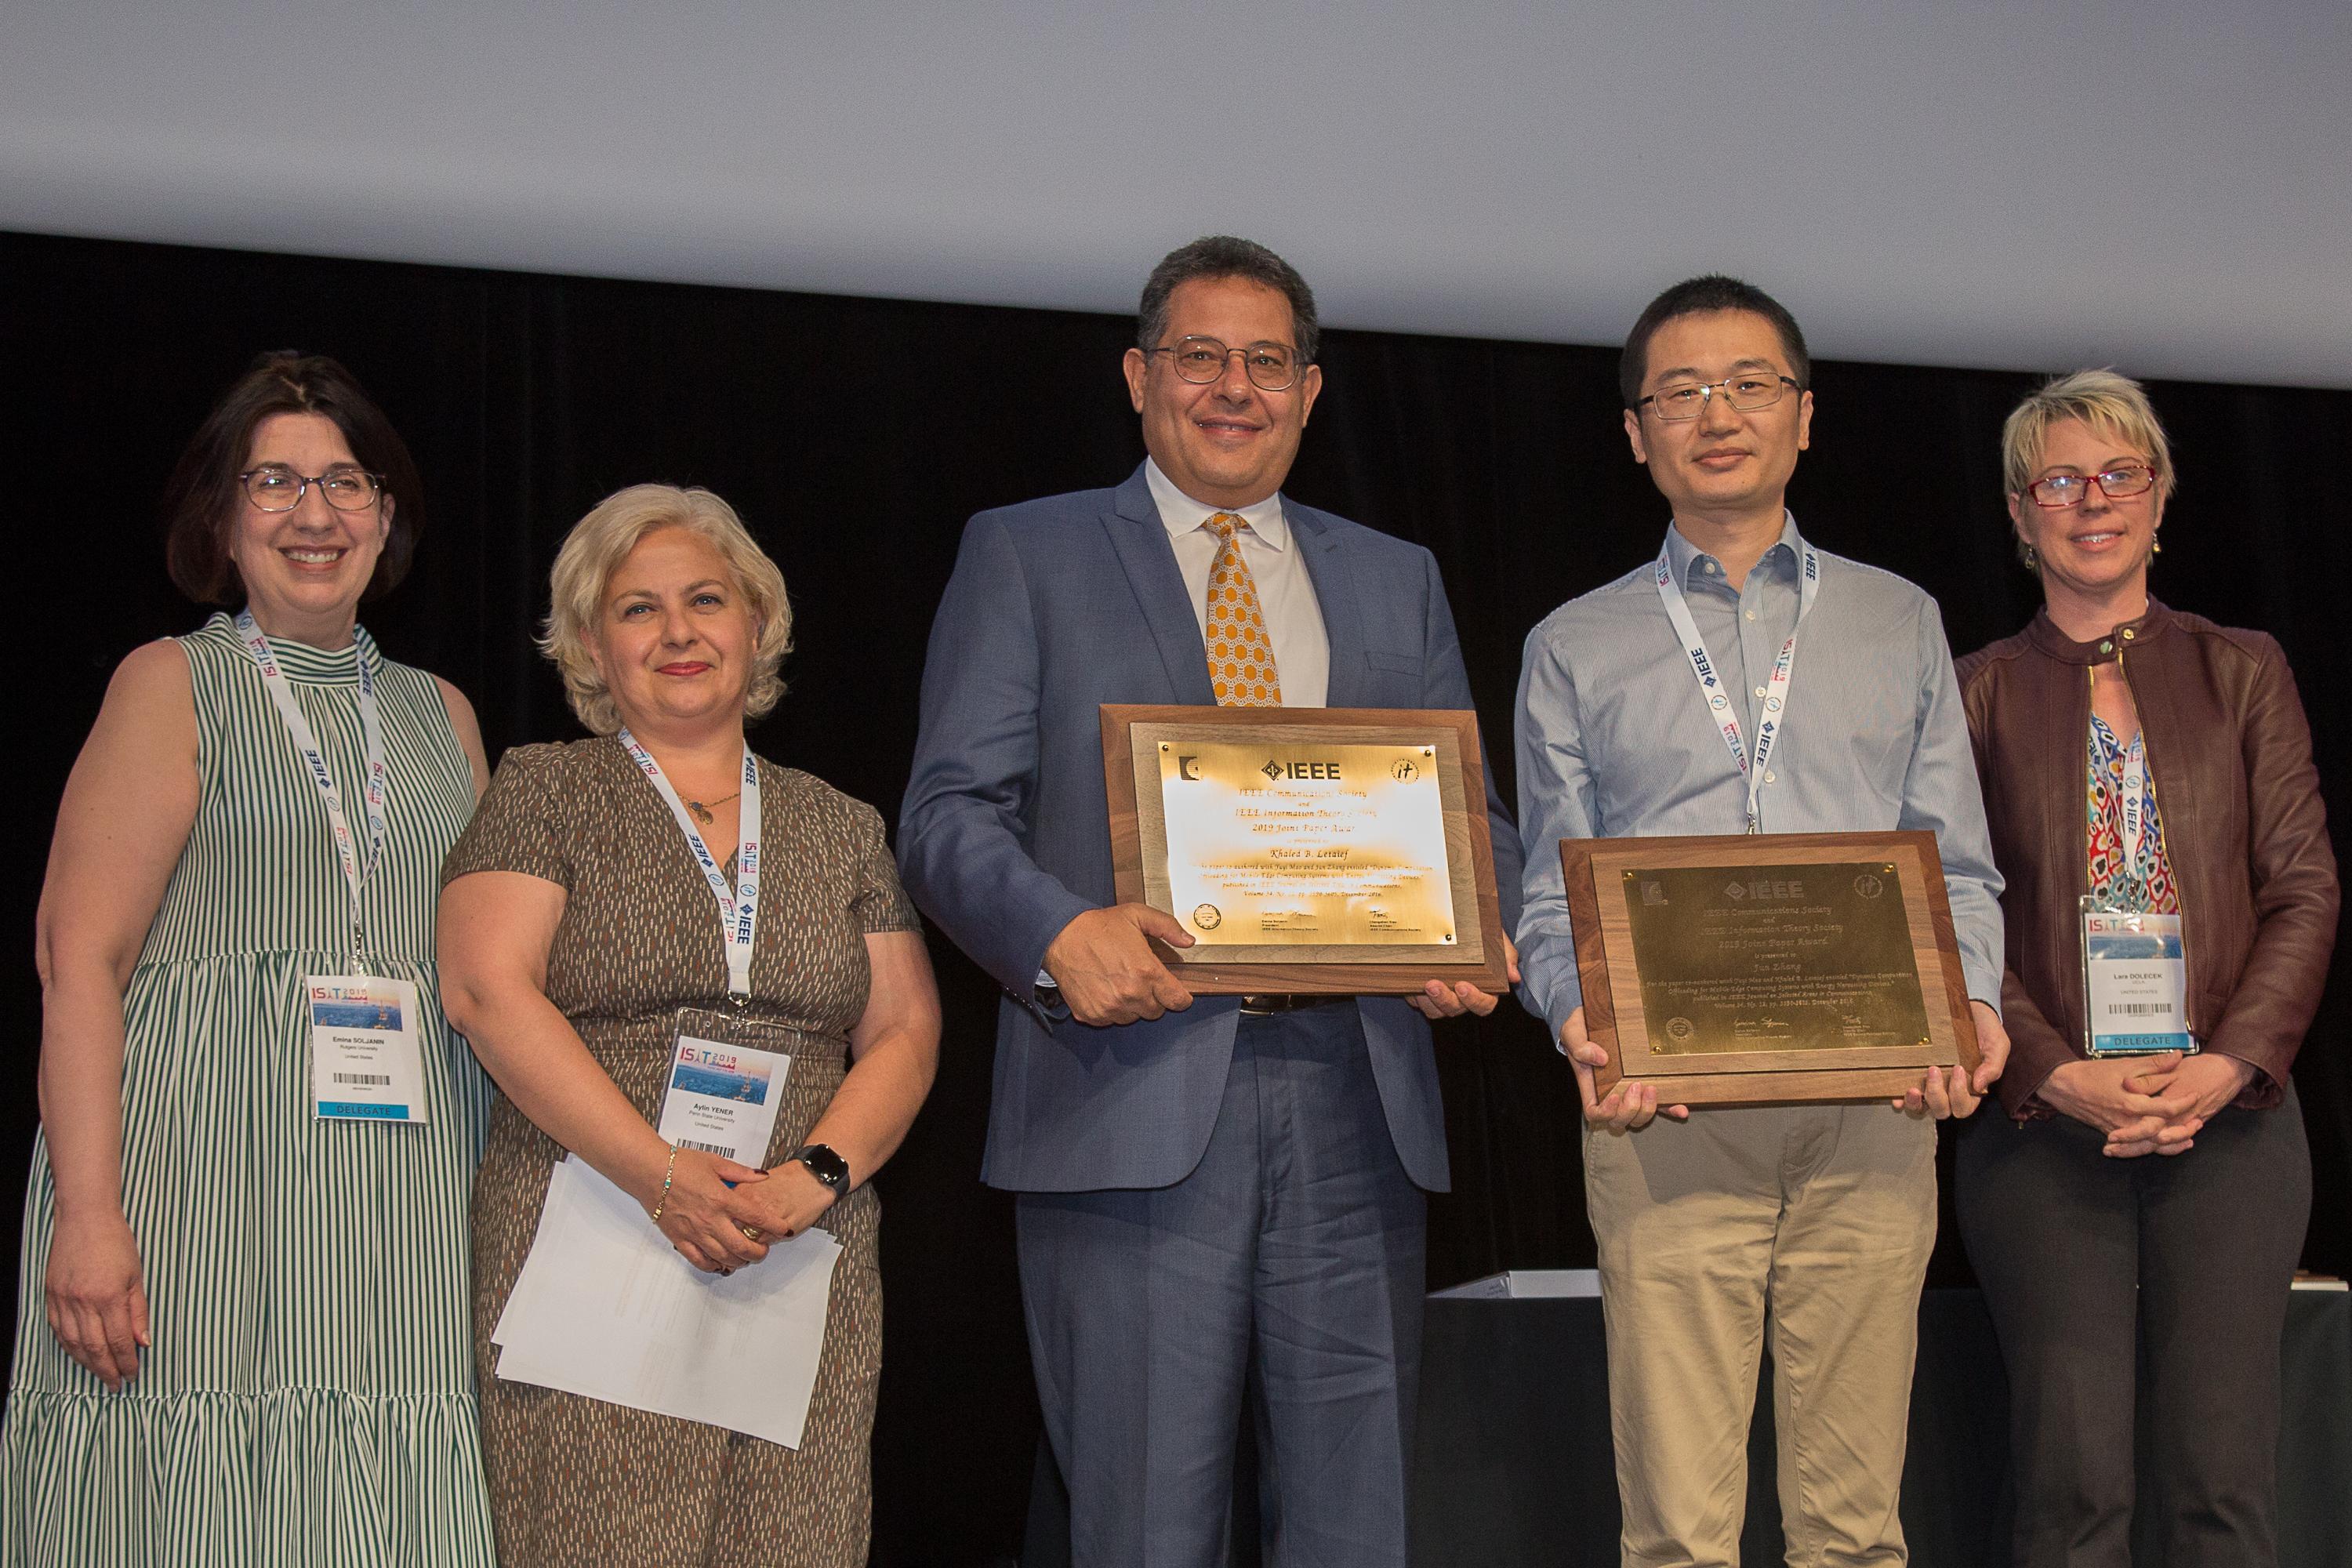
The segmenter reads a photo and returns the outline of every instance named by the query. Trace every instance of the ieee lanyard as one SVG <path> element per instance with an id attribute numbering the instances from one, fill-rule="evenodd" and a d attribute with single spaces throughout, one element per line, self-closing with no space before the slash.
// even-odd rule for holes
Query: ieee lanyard
<path id="1" fill-rule="evenodd" d="M 2122 818 L 2127 866 L 2136 875 L 2147 827 L 2145 731 L 2136 736 L 2125 753 L 2122 781 Z"/>
<path id="2" fill-rule="evenodd" d="M 2136 874 L 2146 834 L 2147 814 L 2145 797 L 2147 773 L 2147 753 L 2144 725 L 2123 751 L 2120 807 L 2126 869 Z M 2095 665 L 2089 672 L 2095 695 L 2097 675 Z"/>
<path id="3" fill-rule="evenodd" d="M 637 765 L 657 790 L 676 818 L 718 904 L 722 922 L 730 997 L 739 1006 L 749 1000 L 760 889 L 761 789 L 755 759 L 747 743 L 744 751 L 739 811 L 740 832 L 736 880 L 732 889 L 657 761 L 624 727 L 617 736 Z"/>
<path id="4" fill-rule="evenodd" d="M 369 842 L 362 860 L 339 792 L 313 731 L 270 645 L 248 609 L 238 612 L 236 626 L 322 798 L 339 864 L 350 892 L 354 963 L 364 943 L 362 894 L 365 882 L 379 859 L 386 834 L 384 802 L 386 761 L 373 670 L 375 645 L 362 627 L 353 626 L 357 670 L 357 700 L 362 732 L 366 773 L 363 803 Z"/>
<path id="5" fill-rule="evenodd" d="M 1799 631 L 1820 590 L 1818 558 L 1811 545 L 1803 545 L 1801 559 L 1800 606 L 1797 622 L 1780 651 L 1768 681 L 1753 759 L 1749 754 L 1736 708 L 1715 668 L 1682 592 L 1675 581 L 1670 550 L 1664 548 L 1654 568 L 1654 579 L 1662 603 L 1684 647 L 1703 697 L 1738 772 L 1747 779 L 1746 831 L 1751 835 L 1760 831 L 1759 798 L 1767 763 L 1780 735 L 1782 714 L 1792 679 Z"/>

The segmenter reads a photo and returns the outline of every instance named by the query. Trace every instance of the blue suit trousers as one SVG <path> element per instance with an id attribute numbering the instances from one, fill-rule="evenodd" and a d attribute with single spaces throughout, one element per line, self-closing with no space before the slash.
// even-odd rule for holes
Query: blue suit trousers
<path id="1" fill-rule="evenodd" d="M 1258 1426 L 1262 1526 L 1269 1568 L 1402 1568 L 1424 1277 L 1425 1198 L 1400 1163 L 1372 1073 L 1358 1008 L 1345 1000 L 1290 1013 L 1243 1016 L 1219 1115 L 1201 1163 L 1179 1183 L 1154 1189 L 1017 1194 L 1017 1231 L 1026 1320 L 1049 1440 L 1070 1489 L 1073 1568 L 1213 1568 L 1223 1561 L 1237 1435 L 1247 1406 Z"/>

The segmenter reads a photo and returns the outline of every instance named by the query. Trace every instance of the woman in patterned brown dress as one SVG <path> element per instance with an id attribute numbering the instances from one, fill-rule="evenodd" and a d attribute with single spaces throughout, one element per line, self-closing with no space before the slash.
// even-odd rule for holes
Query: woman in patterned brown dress
<path id="1" fill-rule="evenodd" d="M 439 939 L 446 1006 L 500 1087 L 473 1203 L 474 1329 L 487 1474 L 503 1568 L 617 1563 L 862 1565 L 869 1532 L 868 1447 L 880 1359 L 877 1203 L 867 1181 L 900 1142 L 928 1090 L 936 1064 L 939 1007 L 917 917 L 898 882 L 877 812 L 804 773 L 750 758 L 742 725 L 774 704 L 790 623 L 782 578 L 723 501 L 706 491 L 639 485 L 609 498 L 576 526 L 558 558 L 545 647 L 562 667 L 573 707 L 598 740 L 510 751 L 445 869 Z M 770 1244 L 819 1223 L 839 1240 L 823 1355 L 800 1447 L 497 1377 L 490 1335 L 530 1250 L 553 1166 L 568 1150 L 635 1198 L 681 1255 L 703 1270 L 758 1267 Z M 791 1030 L 791 1067 L 763 1170 L 665 1142 L 656 1127 L 681 1007 L 726 1010 L 753 1028 Z M 715 861 L 741 841 L 737 805 L 748 766 L 758 784 L 759 889 L 746 1002 L 734 1014 L 722 909 L 681 827 L 691 821 Z"/>

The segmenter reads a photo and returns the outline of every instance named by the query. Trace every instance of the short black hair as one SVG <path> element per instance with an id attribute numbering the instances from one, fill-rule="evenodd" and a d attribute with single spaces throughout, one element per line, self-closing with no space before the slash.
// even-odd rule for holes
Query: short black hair
<path id="1" fill-rule="evenodd" d="M 1239 278 L 1283 293 L 1289 303 L 1294 321 L 1295 346 L 1301 363 L 1316 363 L 1320 332 L 1313 292 L 1300 274 L 1273 250 L 1252 240 L 1227 236 L 1202 237 L 1165 256 L 1151 271 L 1139 300 L 1138 346 L 1148 352 L 1158 346 L 1168 327 L 1169 301 L 1176 287 L 1187 281 Z"/>
<path id="2" fill-rule="evenodd" d="M 361 598 L 372 602 L 397 585 L 410 564 L 424 521 L 421 480 L 408 449 L 393 426 L 348 370 L 331 357 L 276 350 L 260 354 L 215 405 L 182 455 L 164 493 L 167 568 L 175 585 L 197 603 L 235 604 L 247 593 L 228 546 L 233 524 L 244 499 L 237 475 L 247 462 L 254 433 L 265 419 L 281 413 L 313 413 L 324 416 L 340 429 L 359 466 L 380 478 L 384 496 L 394 503 L 390 531 Z"/>
<path id="3" fill-rule="evenodd" d="M 1801 390 L 1811 388 L 1811 361 L 1801 331 L 1792 315 L 1769 294 L 1744 280 L 1720 274 L 1708 274 L 1681 281 L 1660 293 L 1643 311 L 1627 336 L 1621 356 L 1619 373 L 1622 402 L 1629 410 L 1637 406 L 1645 375 L 1648 344 L 1657 330 L 1666 322 L 1683 316 L 1723 310 L 1743 310 L 1761 316 L 1774 327 Z"/>

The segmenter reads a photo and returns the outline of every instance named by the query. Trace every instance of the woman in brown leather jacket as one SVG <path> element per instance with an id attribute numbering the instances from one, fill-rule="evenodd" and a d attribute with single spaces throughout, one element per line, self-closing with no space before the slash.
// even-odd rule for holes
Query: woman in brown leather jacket
<path id="1" fill-rule="evenodd" d="M 2305 714 L 2280 647 L 2265 634 L 2219 626 L 2150 599 L 2146 582 L 2174 476 L 2164 433 L 2138 384 L 2106 370 L 2056 380 L 2023 401 L 2003 430 L 2008 502 L 2022 560 L 2042 577 L 2046 605 L 2022 633 L 1972 654 L 1958 669 L 1999 866 L 2007 879 L 2003 1011 L 2013 1050 L 1999 1088 L 2009 1117 L 1975 1119 L 1958 1135 L 1957 1200 L 1963 1237 L 1995 1320 L 2011 1385 L 2016 1563 L 2128 1563 L 2135 1534 L 2168 1563 L 2273 1563 L 2280 1332 L 2312 1202 L 2307 1143 L 2289 1069 L 2319 1000 L 2337 921 L 2338 888 Z M 2147 1405 L 2155 1439 L 2135 1531 L 2135 1403 Z M 2092 1037 L 2105 1049 L 2193 1043 L 2193 1050 L 2094 1056 Z"/>

